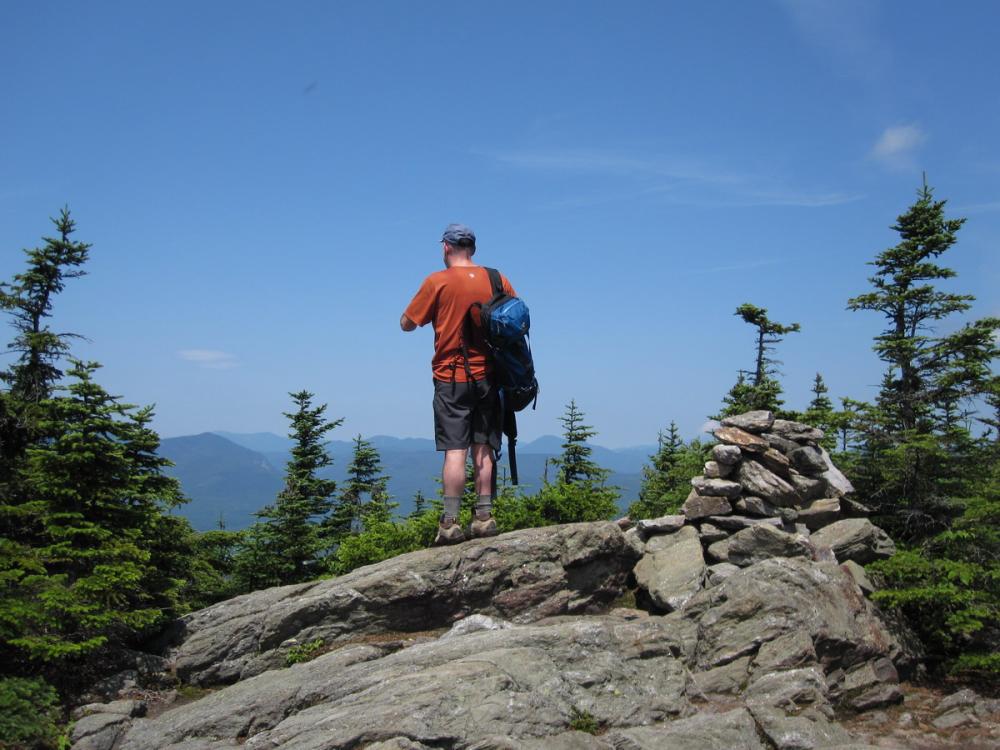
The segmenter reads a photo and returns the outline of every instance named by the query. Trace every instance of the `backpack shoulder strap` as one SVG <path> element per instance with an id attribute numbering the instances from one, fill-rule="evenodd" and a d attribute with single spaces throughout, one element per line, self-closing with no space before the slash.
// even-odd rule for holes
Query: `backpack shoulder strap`
<path id="1" fill-rule="evenodd" d="M 494 269 L 495 268 L 483 267 L 487 272 L 490 279 L 493 292 L 493 294 L 500 294 L 504 293 L 503 285 L 501 276 L 498 270 Z"/>

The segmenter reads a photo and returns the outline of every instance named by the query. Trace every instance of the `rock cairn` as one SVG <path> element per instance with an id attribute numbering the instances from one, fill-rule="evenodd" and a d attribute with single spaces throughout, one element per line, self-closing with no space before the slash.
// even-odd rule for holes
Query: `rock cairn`
<path id="1" fill-rule="evenodd" d="M 864 592 L 870 593 L 871 585 L 860 566 L 895 553 L 893 541 L 866 518 L 869 509 L 851 498 L 854 488 L 820 444 L 824 432 L 809 425 L 775 418 L 771 411 L 753 411 L 724 419 L 713 432 L 718 441 L 702 474 L 691 480 L 692 490 L 678 515 L 640 521 L 626 534 L 644 555 L 634 572 L 641 596 L 648 596 L 648 603 L 666 612 L 681 608 L 699 589 L 716 585 L 737 570 L 772 557 L 797 557 L 844 564 Z"/>

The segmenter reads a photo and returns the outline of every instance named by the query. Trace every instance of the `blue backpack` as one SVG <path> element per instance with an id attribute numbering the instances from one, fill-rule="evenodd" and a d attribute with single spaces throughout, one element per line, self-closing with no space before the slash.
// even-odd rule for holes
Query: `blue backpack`
<path id="1" fill-rule="evenodd" d="M 524 409 L 530 404 L 535 407 L 539 390 L 528 340 L 530 321 L 528 307 L 520 298 L 509 295 L 504 291 L 500 274 L 496 269 L 485 268 L 489 276 L 493 294 L 486 303 L 475 302 L 471 305 L 466 318 L 462 347 L 467 366 L 468 359 L 466 342 L 471 334 L 471 325 L 480 329 L 487 351 L 487 355 L 493 364 L 494 381 L 499 390 L 504 421 L 503 431 L 508 437 L 508 449 L 512 483 L 518 484 L 515 451 L 517 432 L 515 413 Z"/>

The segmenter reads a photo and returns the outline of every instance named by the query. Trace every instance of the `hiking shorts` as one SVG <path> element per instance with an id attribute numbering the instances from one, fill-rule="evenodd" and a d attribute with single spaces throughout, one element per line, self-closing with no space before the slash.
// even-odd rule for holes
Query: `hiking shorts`
<path id="1" fill-rule="evenodd" d="M 440 451 L 469 448 L 473 444 L 489 444 L 495 451 L 500 448 L 502 426 L 498 390 L 485 380 L 470 382 L 435 381 L 433 403 L 436 449 Z"/>

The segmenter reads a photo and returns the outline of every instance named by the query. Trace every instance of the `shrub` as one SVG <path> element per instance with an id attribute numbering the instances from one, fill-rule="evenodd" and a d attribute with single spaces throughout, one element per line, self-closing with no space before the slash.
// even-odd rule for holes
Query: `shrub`
<path id="1" fill-rule="evenodd" d="M 302 663 L 310 661 L 320 655 L 320 651 L 323 647 L 324 643 L 322 639 L 318 639 L 294 646 L 290 648 L 286 656 L 286 666 L 289 667 L 295 664 Z"/>
<path id="2" fill-rule="evenodd" d="M 572 707 L 571 714 L 570 728 L 574 730 L 584 732 L 592 735 L 597 734 L 599 727 L 597 722 L 593 716 L 587 711 Z"/>
<path id="3" fill-rule="evenodd" d="M 69 747 L 69 740 L 59 727 L 60 714 L 58 697 L 54 688 L 41 679 L 15 678 L 0 678 L 0 747 L 16 750 L 20 748 L 39 748 L 60 750 Z"/>

